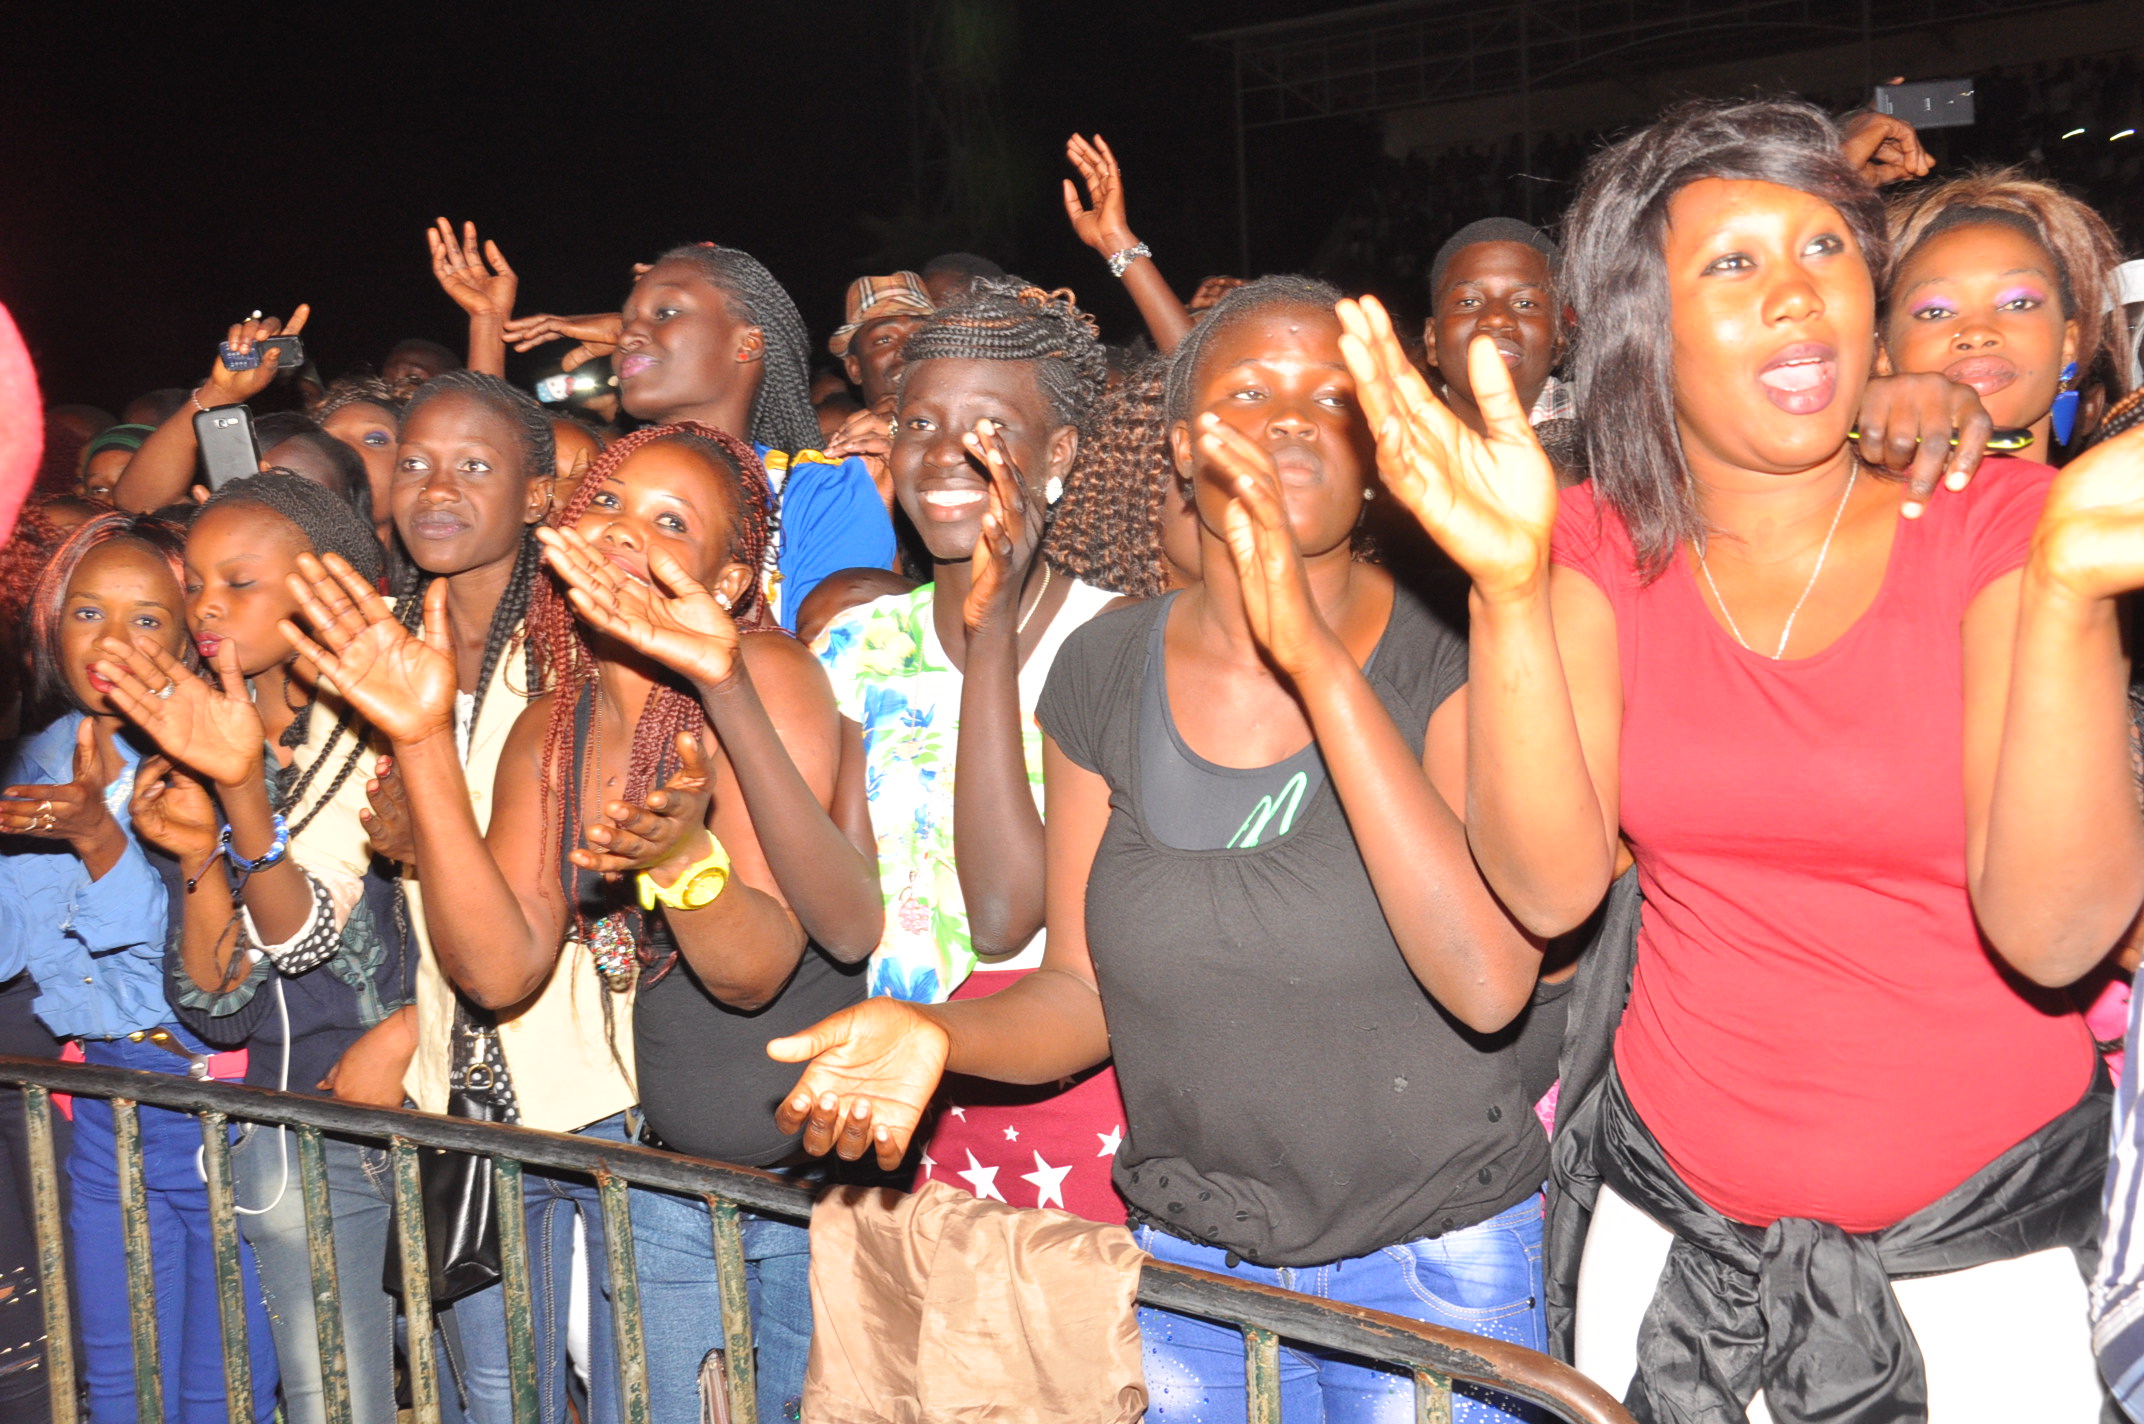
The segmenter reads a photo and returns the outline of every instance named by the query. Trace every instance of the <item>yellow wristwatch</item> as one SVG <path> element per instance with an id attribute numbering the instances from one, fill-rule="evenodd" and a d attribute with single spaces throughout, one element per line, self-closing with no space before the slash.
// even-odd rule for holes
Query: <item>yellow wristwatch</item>
<path id="1" fill-rule="evenodd" d="M 690 911 L 705 908 L 723 893 L 731 874 L 730 860 L 721 842 L 710 835 L 711 849 L 707 855 L 683 871 L 671 886 L 659 886 L 647 872 L 641 872 L 637 877 L 641 906 L 650 911 L 659 903 L 677 910 Z"/>

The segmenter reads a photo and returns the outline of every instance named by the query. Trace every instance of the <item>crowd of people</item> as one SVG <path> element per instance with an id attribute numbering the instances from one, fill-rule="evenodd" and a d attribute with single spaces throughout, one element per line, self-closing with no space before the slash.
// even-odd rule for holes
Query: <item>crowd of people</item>
<path id="1" fill-rule="evenodd" d="M 435 278 L 469 318 L 466 353 L 408 341 L 371 371 L 297 388 L 283 356 L 311 315 L 251 316 L 204 340 L 204 376 L 108 413 L 55 407 L 41 489 L 0 558 L 0 639 L 20 678 L 0 809 L 0 1048 L 663 1147 L 819 1183 L 929 1184 L 1123 1226 L 1156 1258 L 1558 1353 L 1654 1421 L 2077 1419 L 2144 1404 L 2144 1129 L 2124 1045 L 2144 842 L 2122 596 L 2144 584 L 2144 432 L 2115 234 L 2086 202 L 2020 169 L 1941 173 L 1905 124 L 1776 100 L 1684 106 L 1595 153 L 1559 234 L 1492 214 L 1425 254 L 1427 323 L 1403 332 L 1380 301 L 1297 275 L 1210 279 L 1182 303 L 1129 223 L 1124 176 L 1102 138 L 1068 144 L 1065 215 L 1147 325 L 1109 345 L 1078 301 L 964 252 L 856 280 L 824 345 L 760 259 L 710 242 L 641 255 L 617 312 L 527 314 L 505 253 L 443 219 L 427 235 Z M 153 1263 L 126 1257 L 110 1104 L 78 1098 L 67 1151 L 68 1225 L 90 1419 L 135 1418 L 130 1292 L 154 1291 L 170 1420 L 229 1416 L 198 1123 L 141 1112 Z M 233 1145 L 256 1419 L 325 1419 L 314 1311 L 339 1308 L 353 1419 L 395 1418 L 399 1284 L 384 1150 L 331 1137 L 325 1161 L 341 1300 L 316 1300 L 287 1133 L 251 1125 Z M 620 1419 L 602 1209 L 590 1181 L 531 1170 L 524 1186 L 542 1418 Z M 725 1343 L 706 1203 L 636 1187 L 630 1212 L 653 1419 L 698 1418 L 703 1358 Z M 808 1230 L 750 1215 L 743 1230 L 762 1419 L 797 1418 L 813 1331 Z M 453 1418 L 511 1419 L 503 1290 L 453 1243 L 431 1242 Z M 1245 1419 L 1244 1343 L 1232 1327 L 1140 1310 L 1150 1419 Z M 43 1321 L 25 1190 L 0 1207 L 0 1415 L 46 1418 Z M 1286 1419 L 1412 1420 L 1411 1377 L 1308 1346 L 1281 1356 Z M 551 410 L 506 380 L 507 353 L 561 341 L 599 399 Z M 199 432 L 251 406 L 258 470 L 219 463 Z M 1538 1419 L 1532 1405 L 1473 1389 L 1455 1419 Z"/>

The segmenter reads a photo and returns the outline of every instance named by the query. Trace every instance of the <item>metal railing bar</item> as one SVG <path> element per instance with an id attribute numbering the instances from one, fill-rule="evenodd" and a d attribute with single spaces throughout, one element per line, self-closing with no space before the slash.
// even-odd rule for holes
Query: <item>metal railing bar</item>
<path id="1" fill-rule="evenodd" d="M 1417 1370 L 1414 1374 L 1416 1393 L 1416 1424 L 1453 1424 L 1453 1402 L 1450 1378 L 1431 1371 Z"/>
<path id="2" fill-rule="evenodd" d="M 202 1169 L 208 1205 L 211 1251 L 216 1276 L 226 1392 L 233 1419 L 253 1419 L 253 1388 L 247 1310 L 234 1203 L 228 1118 L 218 1111 L 201 1114 L 200 1125 L 203 1141 Z"/>
<path id="3" fill-rule="evenodd" d="M 40 1085 L 24 1086 L 34 1225 L 37 1241 L 40 1298 L 45 1325 L 49 1404 L 53 1424 L 80 1424 L 71 1293 L 67 1268 L 63 1217 L 59 1187 L 59 1172 L 49 1090 Z"/>
<path id="4" fill-rule="evenodd" d="M 516 1424 L 541 1424 L 541 1408 L 536 1373 L 531 1277 L 522 1162 L 503 1156 L 493 1158 L 500 1239 L 502 1300 L 507 1345 L 512 1416 Z M 562 1342 L 565 1322 L 553 1319 L 551 1326 Z"/>
<path id="5" fill-rule="evenodd" d="M 756 1359 L 739 1206 L 718 1196 L 708 1196 L 712 1241 L 717 1273 L 723 1333 L 724 1373 L 733 1424 L 757 1424 Z"/>
<path id="6" fill-rule="evenodd" d="M 433 1309 L 429 1292 L 429 1264 L 417 1147 L 399 1135 L 391 1143 L 395 1219 L 402 1272 L 402 1302 L 408 1325 L 408 1359 L 413 1411 L 418 1424 L 441 1424 L 441 1406 L 434 1343 Z"/>
<path id="7" fill-rule="evenodd" d="M 162 1370 L 153 1260 L 137 1102 L 117 1095 L 111 1101 L 124 1253 L 131 1279 L 144 1287 L 129 1290 L 129 1310 L 133 1349 L 138 1419 L 162 1420 Z"/>
<path id="8" fill-rule="evenodd" d="M 645 1342 L 632 1233 L 628 1183 L 625 1179 L 606 1171 L 596 1175 L 611 1290 L 611 1310 L 617 1353 L 620 1417 L 628 1424 L 649 1424 L 650 1409 Z"/>
<path id="9" fill-rule="evenodd" d="M 324 1143 L 318 1127 L 301 1126 L 297 1134 L 301 1192 L 312 1287 L 314 1320 L 322 1384 L 323 1407 L 327 1424 L 352 1424 L 347 1355 L 333 1233 L 333 1217 L 326 1172 Z"/>
<path id="10" fill-rule="evenodd" d="M 1282 1400 L 1278 1335 L 1269 1330 L 1246 1326 L 1242 1331 L 1246 1348 L 1247 1424 L 1282 1424 Z"/>

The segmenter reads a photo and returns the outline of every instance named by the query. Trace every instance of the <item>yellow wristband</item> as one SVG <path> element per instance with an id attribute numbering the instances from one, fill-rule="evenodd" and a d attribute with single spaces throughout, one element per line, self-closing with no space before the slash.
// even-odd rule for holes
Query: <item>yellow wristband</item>
<path id="1" fill-rule="evenodd" d="M 731 875 L 730 859 L 719 840 L 710 835 L 711 849 L 707 855 L 683 871 L 671 886 L 659 886 L 647 872 L 637 875 L 640 902 L 644 910 L 651 910 L 659 903 L 677 910 L 690 911 L 705 908 L 721 895 Z"/>

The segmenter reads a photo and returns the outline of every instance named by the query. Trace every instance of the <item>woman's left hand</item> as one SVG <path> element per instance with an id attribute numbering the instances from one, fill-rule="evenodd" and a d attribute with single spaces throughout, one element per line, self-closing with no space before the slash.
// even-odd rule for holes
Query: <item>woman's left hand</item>
<path id="1" fill-rule="evenodd" d="M 363 1106 L 401 1108 L 406 1100 L 402 1082 L 416 1047 L 414 1007 L 406 1007 L 395 1012 L 354 1040 L 316 1086 L 339 1100 Z"/>
<path id="2" fill-rule="evenodd" d="M 1918 518 L 1939 483 L 1952 492 L 1964 490 L 1981 462 L 1994 427 L 1975 390 L 1931 373 L 1872 377 L 1866 387 L 1856 421 L 1859 456 L 1867 465 L 1909 475 L 1909 491 L 1901 512 L 1908 518 Z"/>
<path id="3" fill-rule="evenodd" d="M 96 645 L 105 658 L 96 664 L 98 673 L 113 683 L 110 700 L 149 735 L 166 755 L 226 788 L 249 784 L 261 778 L 265 753 L 265 731 L 238 664 L 236 643 L 226 638 L 220 645 L 214 662 L 221 689 L 204 680 L 146 637 L 137 637 L 131 645 L 109 636 Z"/>
<path id="4" fill-rule="evenodd" d="M 723 684 L 738 667 L 739 633 L 729 611 L 664 549 L 650 548 L 647 557 L 652 586 L 626 576 L 575 529 L 537 528 L 546 563 L 560 576 L 575 611 L 593 628 L 680 673 L 703 688 Z"/>
<path id="5" fill-rule="evenodd" d="M 1030 507 L 1022 477 L 995 422 L 982 419 L 962 439 L 969 456 L 984 467 L 988 479 L 987 504 L 972 557 L 970 591 L 963 605 L 963 621 L 972 634 L 990 626 L 1017 627 L 1024 587 L 1041 542 L 1042 522 Z"/>
<path id="6" fill-rule="evenodd" d="M 2028 571 L 2082 602 L 2104 600 L 2144 586 L 2144 426 L 2089 449 L 2065 466 L 2053 481 L 2034 535 Z"/>
<path id="7" fill-rule="evenodd" d="M 1200 456 L 1229 475 L 1236 495 L 1224 512 L 1224 534 L 1242 592 L 1247 619 L 1253 635 L 1284 673 L 1299 679 L 1316 673 L 1337 646 L 1335 636 L 1312 599 L 1303 562 L 1279 492 L 1279 475 L 1268 452 L 1209 412 L 1199 416 L 1197 440 Z"/>
<path id="8" fill-rule="evenodd" d="M 121 770 L 121 760 L 95 718 L 84 717 L 78 728 L 71 781 L 53 785 L 26 784 L 6 787 L 0 794 L 0 832 L 64 841 L 80 849 L 117 829 L 103 798 L 105 789 Z"/>
<path id="9" fill-rule="evenodd" d="M 480 249 L 476 224 L 465 221 L 459 243 L 447 218 L 441 217 L 425 231 L 435 277 L 445 292 L 470 315 L 505 322 L 511 319 L 519 280 L 494 241 L 484 241 Z"/>
<path id="10" fill-rule="evenodd" d="M 129 809 L 133 827 L 140 837 L 178 859 L 182 867 L 191 868 L 215 853 L 219 840 L 220 812 L 204 784 L 162 755 L 151 755 L 139 763 Z"/>
<path id="11" fill-rule="evenodd" d="M 569 858 L 576 866 L 610 877 L 641 871 L 680 873 L 707 855 L 705 836 L 713 779 L 698 738 L 685 732 L 677 740 L 678 769 L 638 806 L 619 799 L 602 804 L 600 818 L 584 828 L 585 845 L 572 851 Z"/>

